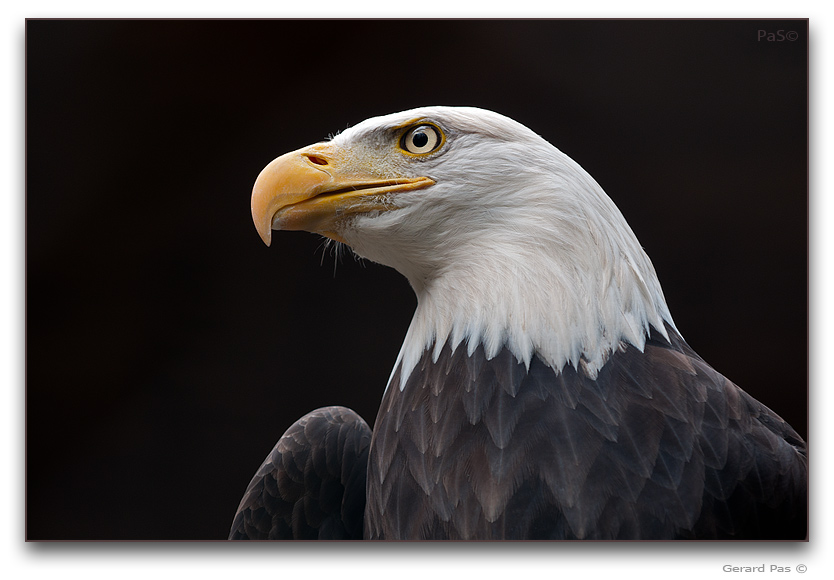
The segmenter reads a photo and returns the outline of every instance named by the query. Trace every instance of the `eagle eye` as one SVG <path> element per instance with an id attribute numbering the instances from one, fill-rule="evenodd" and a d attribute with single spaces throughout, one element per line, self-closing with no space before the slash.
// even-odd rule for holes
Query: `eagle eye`
<path id="1" fill-rule="evenodd" d="M 417 155 L 421 155 L 429 153 L 438 148 L 442 143 L 442 135 L 436 127 L 424 124 L 409 129 L 404 135 L 401 141 L 401 148 L 409 153 Z"/>

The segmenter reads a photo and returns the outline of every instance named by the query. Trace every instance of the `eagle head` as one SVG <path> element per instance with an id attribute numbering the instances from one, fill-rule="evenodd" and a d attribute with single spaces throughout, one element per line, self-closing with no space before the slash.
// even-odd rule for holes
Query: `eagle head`
<path id="1" fill-rule="evenodd" d="M 527 127 L 498 113 L 470 107 L 425 107 L 365 120 L 330 139 L 281 156 L 265 167 L 257 179 L 252 193 L 252 216 L 260 236 L 269 246 L 273 230 L 307 230 L 348 245 L 357 255 L 393 267 L 407 277 L 418 296 L 418 308 L 399 357 L 405 377 L 427 347 L 438 352 L 447 341 L 453 349 L 465 342 L 472 352 L 480 343 L 489 357 L 505 346 L 527 364 L 535 353 L 557 370 L 568 363 L 593 376 L 611 353 L 625 342 L 642 348 L 651 325 L 664 334 L 664 321 L 673 324 L 653 267 L 621 213 L 595 180 L 570 158 Z"/>

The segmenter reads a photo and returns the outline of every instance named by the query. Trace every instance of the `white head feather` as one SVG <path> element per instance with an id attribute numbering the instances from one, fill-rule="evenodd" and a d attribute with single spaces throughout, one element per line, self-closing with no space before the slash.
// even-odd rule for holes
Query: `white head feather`
<path id="1" fill-rule="evenodd" d="M 470 355 L 480 343 L 489 359 L 506 347 L 527 366 L 535 354 L 558 372 L 568 364 L 594 378 L 611 353 L 626 343 L 643 350 L 651 325 L 665 336 L 664 321 L 674 327 L 654 268 L 619 210 L 593 178 L 570 158 L 524 126 L 502 115 L 475 108 L 427 107 L 370 119 L 336 136 L 333 143 L 350 149 L 353 157 L 382 166 L 390 177 L 431 177 L 437 184 L 425 189 L 399 194 L 391 200 L 398 210 L 357 216 L 339 233 L 358 255 L 394 268 L 407 277 L 417 295 L 418 305 L 395 367 L 402 365 L 400 389 L 426 349 L 432 347 L 435 361 L 446 341 L 454 350 L 464 342 Z M 416 119 L 433 123 L 445 133 L 445 143 L 435 154 L 420 158 L 379 152 L 397 149 L 383 146 L 382 138 L 392 128 Z"/>

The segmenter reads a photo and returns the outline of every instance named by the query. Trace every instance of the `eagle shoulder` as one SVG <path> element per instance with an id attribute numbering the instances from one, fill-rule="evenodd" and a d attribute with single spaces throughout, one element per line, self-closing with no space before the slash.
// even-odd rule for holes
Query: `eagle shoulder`
<path id="1" fill-rule="evenodd" d="M 352 410 L 342 407 L 327 407 L 315 410 L 295 422 L 282 436 L 250 482 L 234 518 L 229 538 L 233 540 L 328 539 L 363 539 L 367 461 L 371 432 L 365 421 Z"/>

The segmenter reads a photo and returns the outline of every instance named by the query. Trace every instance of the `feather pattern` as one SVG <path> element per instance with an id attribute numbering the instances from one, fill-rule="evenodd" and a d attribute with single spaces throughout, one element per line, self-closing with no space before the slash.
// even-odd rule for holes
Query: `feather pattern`
<path id="1" fill-rule="evenodd" d="M 367 461 L 371 432 L 364 420 L 351 410 L 341 407 L 327 407 L 311 412 L 294 423 L 280 439 L 249 484 L 235 516 L 229 538 L 234 540 L 251 539 L 362 539 L 366 489 Z"/>
<path id="2" fill-rule="evenodd" d="M 653 332 L 642 352 L 633 346 L 615 352 L 593 380 L 567 365 L 559 375 L 536 357 L 527 368 L 505 349 L 488 361 L 479 345 L 470 357 L 466 349 L 444 345 L 435 364 L 429 349 L 402 389 L 387 390 L 376 424 L 370 454 L 371 472 L 366 517 L 366 536 L 373 539 L 762 539 L 803 539 L 806 534 L 806 453 L 804 443 L 784 421 L 712 369 L 691 350 L 670 326 L 665 333 Z M 438 389 L 444 395 L 435 420 L 428 414 L 412 411 L 434 405 Z M 453 438 L 448 436 L 448 425 L 455 425 Z"/>

